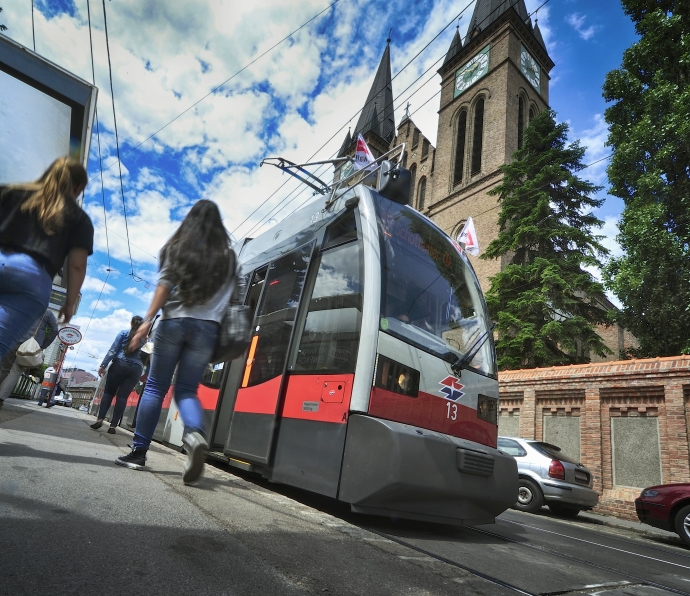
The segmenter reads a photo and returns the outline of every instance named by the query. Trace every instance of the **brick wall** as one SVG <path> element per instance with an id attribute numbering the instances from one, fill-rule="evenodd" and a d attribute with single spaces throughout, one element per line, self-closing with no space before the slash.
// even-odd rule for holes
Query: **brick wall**
<path id="1" fill-rule="evenodd" d="M 519 415 L 520 436 L 539 440 L 543 439 L 543 421 L 545 416 L 580 416 L 582 462 L 593 474 L 595 490 L 600 493 L 600 502 L 595 511 L 629 519 L 636 519 L 633 501 L 645 486 L 617 486 L 614 481 L 614 461 L 612 437 L 612 419 L 623 417 L 658 418 L 659 452 L 662 483 L 690 482 L 690 356 L 640 360 L 631 360 L 562 367 L 509 371 L 499 373 L 500 398 L 500 417 Z"/>

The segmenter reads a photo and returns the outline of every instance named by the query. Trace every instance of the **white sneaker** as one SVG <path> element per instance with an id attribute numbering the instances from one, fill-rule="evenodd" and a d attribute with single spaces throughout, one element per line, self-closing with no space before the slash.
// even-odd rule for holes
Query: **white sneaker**
<path id="1" fill-rule="evenodd" d="M 183 438 L 183 442 L 187 455 L 182 479 L 185 484 L 189 484 L 197 481 L 202 474 L 205 460 L 205 453 L 208 448 L 208 444 L 202 435 L 198 432 L 192 432 L 187 434 Z"/>

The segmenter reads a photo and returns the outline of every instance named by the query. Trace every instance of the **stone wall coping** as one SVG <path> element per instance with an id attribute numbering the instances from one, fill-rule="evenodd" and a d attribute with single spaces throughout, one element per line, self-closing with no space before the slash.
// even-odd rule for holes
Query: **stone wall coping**
<path id="1" fill-rule="evenodd" d="M 666 379 L 670 377 L 678 377 L 685 378 L 690 384 L 690 354 L 680 356 L 660 357 L 649 359 L 637 359 L 542 368 L 524 369 L 499 372 L 499 386 L 512 388 L 522 385 L 546 384 L 559 381 L 576 382 L 586 380 L 587 385 L 596 380 L 609 384 L 617 377 L 624 377 L 626 383 L 637 379 L 648 381 L 656 377 Z"/>

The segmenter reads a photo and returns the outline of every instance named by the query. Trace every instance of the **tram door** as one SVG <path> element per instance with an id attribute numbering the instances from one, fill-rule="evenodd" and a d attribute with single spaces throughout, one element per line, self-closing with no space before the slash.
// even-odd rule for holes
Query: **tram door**
<path id="1" fill-rule="evenodd" d="M 295 321 L 314 244 L 312 242 L 271 262 L 254 320 L 254 332 L 234 406 L 227 445 L 225 451 L 227 455 L 253 463 L 268 464 L 280 405 L 280 397 L 286 368 L 287 356 L 295 325 Z"/>
<path id="2" fill-rule="evenodd" d="M 244 373 L 246 363 L 245 358 L 239 357 L 225 364 L 228 368 L 225 384 L 221 387 L 222 393 L 219 398 L 211 438 L 211 450 L 222 452 L 227 442 L 231 419 L 233 414 L 236 396 Z M 255 314 L 257 305 L 263 289 L 268 267 L 264 266 L 254 271 L 249 282 L 245 303 L 250 307 L 252 318 Z"/>

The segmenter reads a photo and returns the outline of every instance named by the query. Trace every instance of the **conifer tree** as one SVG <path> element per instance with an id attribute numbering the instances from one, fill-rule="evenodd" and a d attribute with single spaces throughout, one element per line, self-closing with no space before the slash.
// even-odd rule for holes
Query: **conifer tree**
<path id="1" fill-rule="evenodd" d="M 621 68 L 608 73 L 603 89 L 605 99 L 613 104 L 604 114 L 609 127 L 608 145 L 614 150 L 607 174 L 611 183 L 610 193 L 623 199 L 625 204 L 620 223 L 618 240 L 625 252 L 623 256 L 612 259 L 604 271 L 607 285 L 624 305 L 617 319 L 637 337 L 640 347 L 630 352 L 641 357 L 667 356 L 690 352 L 690 3 L 686 0 L 622 0 L 623 8 L 633 21 L 640 39 L 624 52 Z"/>
<path id="2" fill-rule="evenodd" d="M 577 141 L 567 146 L 567 123 L 556 124 L 554 111 L 543 111 L 531 120 L 524 134 L 524 146 L 515 153 L 511 163 L 502 166 L 503 180 L 490 194 L 497 195 L 501 208 L 498 220 L 500 231 L 498 237 L 490 243 L 482 257 L 486 259 L 503 258 L 508 264 L 491 281 L 491 287 L 486 296 L 491 315 L 497 323 L 498 337 L 496 346 L 499 369 L 529 368 L 589 362 L 590 354 L 604 356 L 611 353 L 595 330 L 595 325 L 606 322 L 607 313 L 603 306 L 603 288 L 585 268 L 600 265 L 599 259 L 607 253 L 592 230 L 603 225 L 590 210 L 604 202 L 591 196 L 601 188 L 577 177 L 576 173 L 583 169 L 582 159 L 585 151 Z"/>

